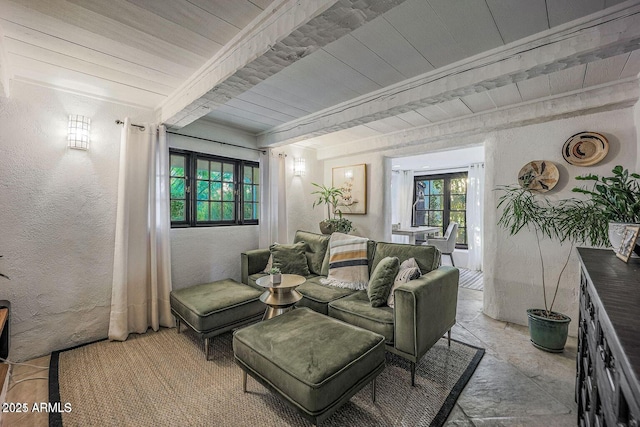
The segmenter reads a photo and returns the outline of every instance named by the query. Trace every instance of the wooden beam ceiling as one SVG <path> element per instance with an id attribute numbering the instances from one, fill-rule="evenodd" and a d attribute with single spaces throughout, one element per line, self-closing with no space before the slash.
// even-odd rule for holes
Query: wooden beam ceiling
<path id="1" fill-rule="evenodd" d="M 426 107 L 444 103 L 455 99 L 480 93 L 567 69 L 640 49 L 640 5 L 636 4 L 607 10 L 525 39 L 517 43 L 494 49 L 473 57 L 365 95 L 275 127 L 258 135 L 259 145 L 265 147 L 291 143 L 345 129 Z"/>
<path id="2" fill-rule="evenodd" d="M 159 107 L 159 120 L 174 128 L 180 128 L 198 119 L 295 62 L 379 16 L 405 0 L 277 0 L 261 14 L 197 72 L 167 98 Z"/>

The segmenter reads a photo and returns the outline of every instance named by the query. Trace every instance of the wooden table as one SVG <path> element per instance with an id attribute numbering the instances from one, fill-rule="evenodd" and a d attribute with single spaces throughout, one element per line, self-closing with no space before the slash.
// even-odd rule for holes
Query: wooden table
<path id="1" fill-rule="evenodd" d="M 270 276 L 265 276 L 256 280 L 256 284 L 260 286 L 269 289 L 260 296 L 260 300 L 268 306 L 262 320 L 270 319 L 293 309 L 293 305 L 302 299 L 302 296 L 295 288 L 307 281 L 303 276 L 292 274 L 282 274 L 281 283 L 272 283 Z"/>
<path id="2" fill-rule="evenodd" d="M 409 244 L 415 244 L 417 235 L 426 234 L 433 234 L 441 230 L 441 227 L 425 226 L 419 226 L 415 227 L 400 228 L 395 230 L 392 230 L 392 234 L 409 236 Z"/>

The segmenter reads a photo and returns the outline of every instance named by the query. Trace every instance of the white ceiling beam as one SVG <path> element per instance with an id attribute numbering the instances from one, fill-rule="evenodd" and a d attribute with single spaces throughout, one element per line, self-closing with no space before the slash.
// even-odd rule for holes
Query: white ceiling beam
<path id="1" fill-rule="evenodd" d="M 0 97 L 8 98 L 10 95 L 9 83 L 11 78 L 5 44 L 4 34 L 0 26 Z"/>
<path id="2" fill-rule="evenodd" d="M 492 50 L 410 79 L 275 127 L 258 135 L 258 145 L 262 147 L 276 146 L 299 141 L 349 128 L 421 108 L 501 87 L 583 64 L 629 52 L 640 48 L 640 5 L 636 2 L 627 2 L 618 6 L 511 44 Z"/>
<path id="3" fill-rule="evenodd" d="M 477 113 L 463 118 L 448 120 L 444 122 L 426 125 L 415 128 L 367 138 L 345 144 L 338 144 L 316 149 L 318 160 L 376 152 L 394 150 L 394 154 L 400 150 L 408 153 L 420 146 L 476 134 L 546 122 L 563 118 L 603 111 L 631 107 L 637 102 L 640 96 L 640 82 L 636 77 L 566 94 L 551 96 L 544 99 L 502 108 L 488 112 Z"/>
<path id="4" fill-rule="evenodd" d="M 198 119 L 288 66 L 335 40 L 345 35 L 405 0 L 276 0 L 222 49 L 163 102 L 158 109 L 159 120 L 174 128 L 180 128 Z"/>

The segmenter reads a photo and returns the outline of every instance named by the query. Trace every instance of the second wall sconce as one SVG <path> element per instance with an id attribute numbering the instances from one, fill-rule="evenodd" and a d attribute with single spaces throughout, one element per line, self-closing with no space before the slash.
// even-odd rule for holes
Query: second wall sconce
<path id="1" fill-rule="evenodd" d="M 90 133 L 91 119 L 87 117 L 79 115 L 70 115 L 68 125 L 68 147 L 75 149 L 88 150 L 90 139 Z"/>
<path id="2" fill-rule="evenodd" d="M 294 158 L 294 175 L 297 176 L 304 176 L 306 171 L 306 163 L 304 158 Z"/>

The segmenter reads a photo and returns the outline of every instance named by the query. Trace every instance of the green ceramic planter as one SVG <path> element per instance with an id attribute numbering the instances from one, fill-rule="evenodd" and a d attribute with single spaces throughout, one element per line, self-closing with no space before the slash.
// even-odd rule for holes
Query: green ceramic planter
<path id="1" fill-rule="evenodd" d="M 529 331 L 532 344 L 536 347 L 549 352 L 562 352 L 566 343 L 568 332 L 568 327 L 571 320 L 568 316 L 560 313 L 550 312 L 559 319 L 551 319 L 535 314 L 535 312 L 545 311 L 540 309 L 527 309 Z"/>

